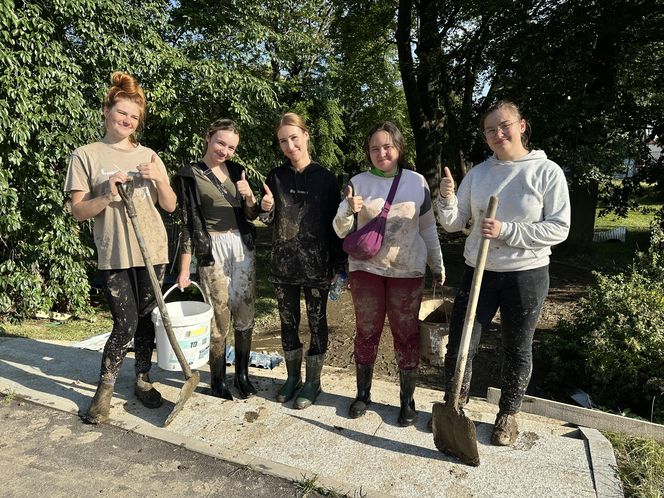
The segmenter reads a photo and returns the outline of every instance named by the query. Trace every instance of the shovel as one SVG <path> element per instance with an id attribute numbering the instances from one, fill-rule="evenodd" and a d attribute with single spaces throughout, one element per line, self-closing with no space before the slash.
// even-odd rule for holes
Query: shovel
<path id="1" fill-rule="evenodd" d="M 191 396 L 200 381 L 200 373 L 196 371 L 192 373 L 188 363 L 181 350 L 177 341 L 161 290 L 160 285 L 155 273 L 147 247 L 140 228 L 133 200 L 134 184 L 131 177 L 125 184 L 118 184 L 118 191 L 124 203 L 128 215 L 132 223 L 145 266 L 148 272 L 158 306 L 169 342 L 177 358 L 185 377 L 185 382 L 181 390 L 176 404 L 164 423 L 164 427 L 168 426 L 183 407 L 186 402 Z"/>
<path id="2" fill-rule="evenodd" d="M 468 353 L 485 264 L 490 240 L 483 237 L 477 257 L 464 324 L 451 391 L 446 404 L 440 403 L 434 404 L 432 412 L 432 427 L 435 445 L 440 451 L 460 459 L 463 463 L 473 466 L 479 466 L 480 462 L 477 445 L 476 428 L 472 420 L 468 419 L 459 405 L 461 386 L 468 357 Z M 494 219 L 499 199 L 496 196 L 491 196 L 485 217 Z"/>

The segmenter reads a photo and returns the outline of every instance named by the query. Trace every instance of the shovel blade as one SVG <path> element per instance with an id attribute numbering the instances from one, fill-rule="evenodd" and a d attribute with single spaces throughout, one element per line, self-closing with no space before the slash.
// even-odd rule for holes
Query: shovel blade
<path id="1" fill-rule="evenodd" d="M 181 390 L 177 401 L 173 409 L 162 426 L 167 427 L 182 409 L 187 400 L 190 398 L 200 381 L 200 373 L 197 371 L 193 371 L 191 376 L 186 381 Z"/>
<path id="2" fill-rule="evenodd" d="M 457 409 L 451 404 L 436 403 L 433 407 L 432 416 L 432 426 L 434 438 L 434 443 L 437 449 L 442 452 L 459 459 L 465 464 L 472 466 L 479 466 L 480 462 L 477 445 L 476 428 L 472 420 L 466 417 L 462 409 Z"/>

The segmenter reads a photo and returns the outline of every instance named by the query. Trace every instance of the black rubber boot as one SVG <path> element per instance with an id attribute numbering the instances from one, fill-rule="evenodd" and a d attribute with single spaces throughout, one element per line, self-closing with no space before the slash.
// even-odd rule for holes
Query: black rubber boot
<path id="1" fill-rule="evenodd" d="M 298 390 L 302 387 L 301 372 L 301 368 L 303 356 L 303 351 L 301 347 L 295 350 L 284 352 L 286 366 L 288 374 L 287 380 L 280 389 L 276 397 L 276 402 L 286 402 L 292 399 Z"/>
<path id="2" fill-rule="evenodd" d="M 253 329 L 249 329 L 244 331 L 239 331 L 235 330 L 234 338 L 235 342 L 235 367 L 234 386 L 238 389 L 240 398 L 245 399 L 256 394 L 256 389 L 251 383 L 248 376 L 248 371 L 252 338 L 252 333 Z"/>
<path id="3" fill-rule="evenodd" d="M 367 409 L 367 405 L 371 403 L 370 394 L 372 379 L 374 364 L 368 364 L 364 365 L 356 364 L 357 395 L 355 400 L 351 405 L 349 411 L 350 418 L 355 419 L 364 415 Z"/>
<path id="4" fill-rule="evenodd" d="M 114 388 L 114 384 L 111 384 L 100 382 L 97 387 L 96 391 L 91 403 L 86 412 L 81 417 L 84 422 L 91 424 L 97 424 L 106 422 L 108 420 L 110 412 L 110 406 Z"/>
<path id="5" fill-rule="evenodd" d="M 400 370 L 400 412 L 398 420 L 399 425 L 406 427 L 414 424 L 417 414 L 413 397 L 414 392 L 418 375 L 418 369 L 414 369 L 412 370 Z"/>
<path id="6" fill-rule="evenodd" d="M 294 408 L 299 409 L 303 409 L 308 407 L 315 403 L 318 395 L 321 391 L 320 377 L 324 361 L 325 354 L 320 354 L 318 355 L 311 355 L 306 357 L 306 380 L 294 403 Z"/>
<path id="7" fill-rule="evenodd" d="M 137 397 L 145 407 L 153 409 L 158 408 L 163 404 L 163 400 L 161 394 L 155 389 L 150 380 L 149 375 L 146 371 L 145 373 L 137 373 L 134 392 Z"/>
<path id="8" fill-rule="evenodd" d="M 205 393 L 212 396 L 229 400 L 233 400 L 233 397 L 225 382 L 226 374 L 226 369 L 225 344 L 224 342 L 223 354 L 218 357 L 210 355 L 210 370 L 211 376 L 210 389 Z"/>

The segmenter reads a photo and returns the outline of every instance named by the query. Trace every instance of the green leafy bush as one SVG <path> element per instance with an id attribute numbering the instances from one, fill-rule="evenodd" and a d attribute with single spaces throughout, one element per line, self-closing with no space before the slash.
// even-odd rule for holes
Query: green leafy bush
<path id="1" fill-rule="evenodd" d="M 550 362 L 546 382 L 550 389 L 560 392 L 561 388 L 581 387 L 588 391 L 595 402 L 609 409 L 621 411 L 627 410 L 649 419 L 654 412 L 660 421 L 664 421 L 664 258 L 662 254 L 664 235 L 661 229 L 654 224 L 651 245 L 647 252 L 638 254 L 631 268 L 623 273 L 609 276 L 596 273 L 597 282 L 569 321 L 561 320 L 554 335 L 544 347 Z"/>

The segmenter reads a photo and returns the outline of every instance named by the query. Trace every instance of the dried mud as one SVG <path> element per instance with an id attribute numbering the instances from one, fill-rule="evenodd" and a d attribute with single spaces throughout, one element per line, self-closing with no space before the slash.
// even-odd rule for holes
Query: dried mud
<path id="1" fill-rule="evenodd" d="M 550 267 L 550 288 L 534 338 L 535 349 L 544 336 L 550 333 L 560 319 L 570 316 L 593 279 L 590 273 L 558 263 L 552 263 Z M 353 342 L 355 331 L 354 311 L 350 292 L 344 291 L 337 302 L 328 302 L 329 344 L 325 364 L 336 367 L 347 369 L 354 374 Z M 497 315 L 488 332 L 484 332 L 474 364 L 470 395 L 485 396 L 488 386 L 499 387 L 501 355 L 500 350 L 500 316 Z M 443 295 L 453 297 L 463 271 L 462 240 L 443 244 L 443 253 L 447 275 Z M 380 341 L 374 372 L 375 377 L 388 378 L 398 382 L 398 370 L 390 331 L 386 321 Z M 264 351 L 281 351 L 278 320 L 268 326 L 255 329 L 253 349 Z M 418 385 L 443 389 L 443 366 L 432 366 L 420 362 L 420 380 Z M 527 393 L 538 395 L 538 384 L 542 374 L 535 363 L 531 382 Z M 300 339 L 306 344 L 309 336 L 307 323 L 304 319 L 300 327 Z M 433 298 L 430 281 L 427 280 L 423 300 Z M 440 289 L 436 289 L 436 297 L 440 297 Z"/>

